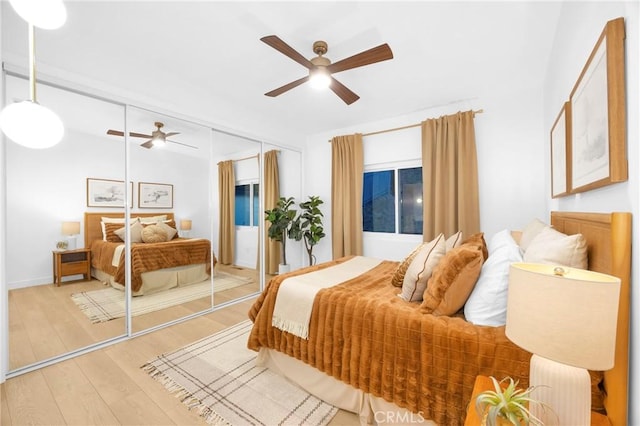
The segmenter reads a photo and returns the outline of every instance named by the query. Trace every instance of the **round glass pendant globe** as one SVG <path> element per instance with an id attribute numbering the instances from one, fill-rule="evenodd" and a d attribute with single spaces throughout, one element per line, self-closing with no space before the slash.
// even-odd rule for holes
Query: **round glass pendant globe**
<path id="1" fill-rule="evenodd" d="M 0 127 L 7 137 L 16 143 L 29 148 L 40 149 L 48 148 L 60 142 L 64 135 L 64 126 L 59 116 L 49 109 L 35 102 L 29 101 L 23 101 L 8 105 L 0 114 Z"/>
<path id="2" fill-rule="evenodd" d="M 62 0 L 8 0 L 18 15 L 26 21 L 39 28 L 46 29 L 56 29 L 62 26 L 66 21 L 67 15 L 66 8 Z"/>

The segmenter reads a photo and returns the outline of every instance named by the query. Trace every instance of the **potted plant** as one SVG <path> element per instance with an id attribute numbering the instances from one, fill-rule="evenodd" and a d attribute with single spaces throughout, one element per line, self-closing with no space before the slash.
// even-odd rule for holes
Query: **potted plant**
<path id="1" fill-rule="evenodd" d="M 533 404 L 538 404 L 544 407 L 544 404 L 531 398 L 531 394 L 535 387 L 530 387 L 526 389 L 517 389 L 518 382 L 509 377 L 504 378 L 500 382 L 493 377 L 490 377 L 494 386 L 494 390 L 489 390 L 479 393 L 475 402 L 477 412 L 482 416 L 482 424 L 487 426 L 502 425 L 529 425 L 542 426 L 543 422 L 529 411 L 529 407 Z"/>
<path id="2" fill-rule="evenodd" d="M 295 218 L 297 211 L 290 207 L 295 204 L 293 196 L 288 198 L 280 197 L 276 205 L 273 209 L 265 211 L 265 220 L 269 221 L 271 224 L 268 229 L 268 237 L 281 243 L 281 261 L 279 267 L 279 273 L 288 272 L 289 266 L 286 260 L 286 241 L 289 236 L 291 225 Z"/>
<path id="3" fill-rule="evenodd" d="M 289 236 L 297 241 L 303 240 L 309 259 L 309 265 L 315 264 L 315 256 L 312 255 L 313 248 L 325 235 L 322 222 L 323 214 L 319 207 L 324 202 L 317 196 L 309 196 L 309 200 L 298 205 L 302 210 L 300 214 L 294 221 L 291 226 Z"/>

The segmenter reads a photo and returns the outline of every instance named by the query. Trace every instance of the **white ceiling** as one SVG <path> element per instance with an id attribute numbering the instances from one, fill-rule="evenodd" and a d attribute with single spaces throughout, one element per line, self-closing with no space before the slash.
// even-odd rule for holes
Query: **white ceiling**
<path id="1" fill-rule="evenodd" d="M 317 2 L 101 1 L 67 1 L 68 21 L 60 30 L 37 30 L 37 61 L 39 73 L 67 79 L 134 102 L 210 124 L 275 141 L 295 142 L 307 135 L 409 113 L 454 102 L 497 96 L 527 84 L 541 88 L 560 10 L 561 2 L 512 1 L 490 2 L 429 1 L 395 2 Z M 389 43 L 395 59 L 338 73 L 335 77 L 361 97 L 349 107 L 331 91 L 316 92 L 305 84 L 273 99 L 263 94 L 306 75 L 305 68 L 260 41 L 261 36 L 275 34 L 308 58 L 314 57 L 311 46 L 315 40 L 325 40 L 330 47 L 326 56 L 334 62 L 383 43 Z M 15 15 L 7 1 L 2 1 L 2 58 L 11 65 L 27 69 L 27 25 Z"/>

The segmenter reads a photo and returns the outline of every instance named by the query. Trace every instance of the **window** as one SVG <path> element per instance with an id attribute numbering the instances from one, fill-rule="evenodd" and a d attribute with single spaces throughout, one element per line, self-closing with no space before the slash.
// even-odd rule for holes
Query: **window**
<path id="1" fill-rule="evenodd" d="M 235 226 L 258 226 L 259 216 L 259 183 L 251 183 L 249 184 L 235 185 Z"/>
<path id="2" fill-rule="evenodd" d="M 400 168 L 388 170 L 365 172 L 363 188 L 363 231 L 368 232 L 376 232 L 410 234 L 422 234 L 422 167 Z"/>

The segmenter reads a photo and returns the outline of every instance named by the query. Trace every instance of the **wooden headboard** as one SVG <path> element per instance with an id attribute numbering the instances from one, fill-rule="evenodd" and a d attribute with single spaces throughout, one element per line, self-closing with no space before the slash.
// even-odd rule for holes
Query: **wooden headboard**
<path id="1" fill-rule="evenodd" d="M 584 235 L 588 244 L 589 269 L 595 271 L 615 276 L 621 279 L 621 285 L 616 342 L 615 367 L 604 373 L 606 394 L 604 402 L 607 411 L 607 415 L 613 426 L 627 425 L 628 401 L 629 334 L 630 324 L 630 282 L 632 225 L 631 214 L 625 212 L 597 213 L 557 212 L 553 211 L 551 215 L 551 225 L 557 230 L 566 234 L 573 234 L 580 233 Z"/>
<path id="2" fill-rule="evenodd" d="M 91 247 L 91 242 L 95 240 L 99 240 L 103 238 L 102 234 L 101 219 L 103 217 L 118 218 L 124 218 L 124 212 L 84 212 L 84 247 L 89 248 Z M 174 219 L 174 214 L 171 212 L 163 212 L 143 213 L 137 212 L 135 213 L 131 213 L 131 218 L 140 217 L 146 217 L 162 215 L 166 215 L 168 220 Z"/>

